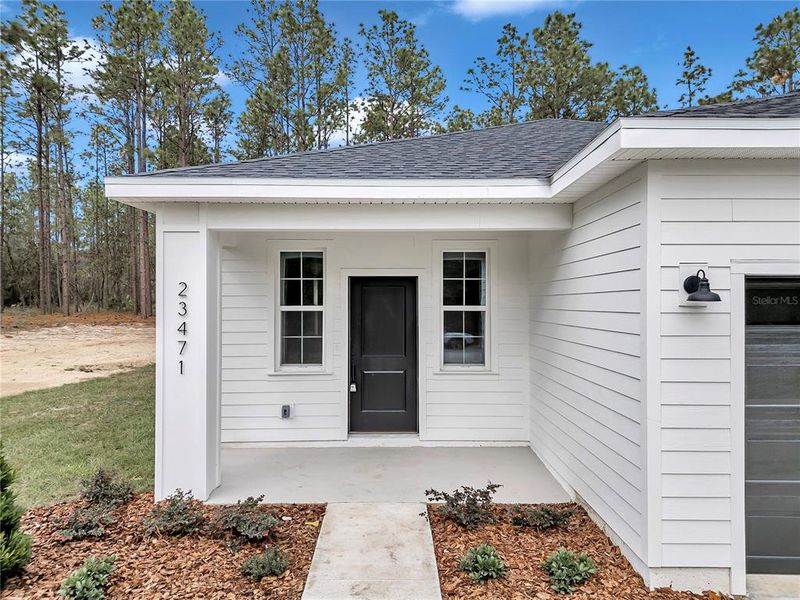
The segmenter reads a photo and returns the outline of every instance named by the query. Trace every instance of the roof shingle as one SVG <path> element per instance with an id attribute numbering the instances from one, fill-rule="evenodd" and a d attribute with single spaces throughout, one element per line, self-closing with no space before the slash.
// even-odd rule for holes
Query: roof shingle
<path id="1" fill-rule="evenodd" d="M 645 113 L 638 116 L 647 117 L 673 117 L 710 118 L 800 118 L 800 91 L 776 97 L 758 98 L 721 103 Z"/>

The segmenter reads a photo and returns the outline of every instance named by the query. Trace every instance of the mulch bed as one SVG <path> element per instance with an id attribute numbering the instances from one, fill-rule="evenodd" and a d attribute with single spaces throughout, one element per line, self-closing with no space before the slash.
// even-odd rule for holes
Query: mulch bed
<path id="1" fill-rule="evenodd" d="M 256 583 L 242 576 L 239 569 L 246 558 L 263 550 L 263 545 L 247 544 L 237 552 L 230 550 L 225 540 L 207 533 L 186 537 L 143 537 L 142 519 L 153 506 L 152 494 L 139 494 L 130 502 L 114 511 L 116 522 L 106 528 L 106 537 L 95 540 L 63 542 L 59 534 L 65 519 L 81 502 L 67 502 L 31 510 L 23 518 L 23 528 L 34 537 L 32 560 L 21 577 L 12 579 L 0 598 L 55 598 L 62 582 L 71 571 L 79 567 L 88 556 L 117 555 L 116 568 L 111 577 L 106 598 L 210 598 L 300 599 L 302 593 L 325 509 L 323 504 L 263 505 L 262 509 L 278 517 L 291 517 L 279 526 L 273 543 L 289 555 L 290 566 L 283 576 L 266 578 Z M 203 510 L 211 517 L 216 507 L 204 506 Z"/>
<path id="2" fill-rule="evenodd" d="M 508 515 L 509 505 L 494 506 L 496 523 L 469 530 L 439 516 L 435 505 L 429 505 L 428 509 L 443 598 L 449 600 L 478 598 L 511 600 L 522 599 L 549 600 L 569 598 L 574 599 L 632 600 L 647 599 L 671 600 L 706 599 L 720 600 L 725 597 L 712 592 L 702 595 L 662 589 L 651 592 L 618 549 L 581 508 L 573 504 L 553 505 L 562 508 L 572 508 L 575 512 L 565 528 L 541 531 L 513 526 Z M 561 546 L 576 552 L 586 552 L 596 563 L 597 573 L 568 596 L 560 595 L 551 590 L 548 576 L 540 567 L 541 562 Z M 459 562 L 468 548 L 487 543 L 495 547 L 506 566 L 505 577 L 481 584 L 473 581 L 466 572 L 459 570 Z"/>

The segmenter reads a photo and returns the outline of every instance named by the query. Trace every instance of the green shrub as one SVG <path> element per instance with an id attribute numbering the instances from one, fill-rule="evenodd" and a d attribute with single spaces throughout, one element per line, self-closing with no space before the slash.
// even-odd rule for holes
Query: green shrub
<path id="1" fill-rule="evenodd" d="M 132 498 L 132 487 L 130 483 L 100 468 L 92 477 L 82 480 L 80 484 L 81 488 L 81 497 L 94 505 L 111 506 L 127 502 Z"/>
<path id="2" fill-rule="evenodd" d="M 236 505 L 223 506 L 218 509 L 214 525 L 215 529 L 222 535 L 229 534 L 233 536 L 234 545 L 237 546 L 245 542 L 265 542 L 271 538 L 275 528 L 281 522 L 271 514 L 261 511 L 258 507 L 264 496 L 250 497 L 243 501 L 238 501 Z"/>
<path id="3" fill-rule="evenodd" d="M 285 554 L 275 547 L 267 547 L 263 553 L 257 554 L 250 557 L 242 564 L 241 570 L 242 574 L 251 579 L 258 581 L 265 577 L 272 576 L 279 576 L 283 574 L 288 566 L 288 559 Z"/>
<path id="4" fill-rule="evenodd" d="M 596 567 L 593 561 L 584 552 L 576 555 L 572 552 L 563 548 L 559 548 L 542 563 L 543 570 L 548 573 L 552 589 L 558 593 L 567 594 L 573 592 L 573 585 L 579 584 L 588 579 L 596 573 Z"/>
<path id="5" fill-rule="evenodd" d="M 145 532 L 146 536 L 161 535 L 180 536 L 192 534 L 201 530 L 206 522 L 198 502 L 193 497 L 191 491 L 187 492 L 178 489 L 175 493 L 153 507 L 148 516 L 144 518 Z"/>
<path id="6" fill-rule="evenodd" d="M 105 591 L 108 584 L 108 580 L 115 567 L 116 556 L 108 556 L 99 558 L 89 557 L 80 568 L 73 571 L 64 581 L 59 591 L 59 595 L 71 600 L 102 600 L 105 596 Z"/>
<path id="7" fill-rule="evenodd" d="M 16 494 L 10 488 L 16 477 L 15 471 L 6 461 L 2 446 L 0 444 L 0 588 L 4 585 L 7 579 L 20 573 L 30 559 L 31 537 L 20 530 L 20 522 L 23 511 L 16 503 Z"/>
<path id="8" fill-rule="evenodd" d="M 442 506 L 437 507 L 438 512 L 445 518 L 452 520 L 458 524 L 469 529 L 477 527 L 483 524 L 493 522 L 494 518 L 492 507 L 492 498 L 496 491 L 502 485 L 489 483 L 485 488 L 474 488 L 467 486 L 463 486 L 451 493 L 437 491 L 432 489 L 426 490 L 426 495 L 431 502 L 443 502 Z"/>
<path id="9" fill-rule="evenodd" d="M 539 530 L 565 526 L 568 522 L 574 511 L 567 509 L 559 509 L 547 506 L 535 507 L 530 507 L 515 505 L 510 510 L 512 524 L 516 526 L 533 528 Z"/>
<path id="10" fill-rule="evenodd" d="M 74 510 L 64 524 L 64 528 L 60 533 L 64 539 L 70 541 L 103 537 L 105 534 L 105 526 L 113 522 L 113 519 L 107 511 L 107 507 L 91 507 L 89 508 L 78 508 Z"/>
<path id="11" fill-rule="evenodd" d="M 495 579 L 504 576 L 505 572 L 505 564 L 493 546 L 486 544 L 482 544 L 468 550 L 466 555 L 461 560 L 459 564 L 460 569 L 467 572 L 473 580 L 481 582 L 490 579 Z"/>

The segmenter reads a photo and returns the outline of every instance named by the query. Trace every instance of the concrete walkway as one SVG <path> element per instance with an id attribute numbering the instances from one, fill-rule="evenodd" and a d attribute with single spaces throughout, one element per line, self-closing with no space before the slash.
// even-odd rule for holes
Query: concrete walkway
<path id="1" fill-rule="evenodd" d="M 329 503 L 327 508 L 303 595 L 303 600 L 345 600 L 358 599 L 381 600 L 439 600 L 441 595 L 430 527 L 421 513 L 426 511 L 425 503 Z"/>

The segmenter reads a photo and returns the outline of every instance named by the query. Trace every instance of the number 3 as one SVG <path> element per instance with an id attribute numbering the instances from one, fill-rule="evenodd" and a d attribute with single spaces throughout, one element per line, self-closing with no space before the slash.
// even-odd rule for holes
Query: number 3
<path id="1" fill-rule="evenodd" d="M 187 312 L 186 302 L 183 301 L 179 302 L 180 307 L 181 307 L 178 313 L 178 316 L 184 316 L 188 313 Z"/>

